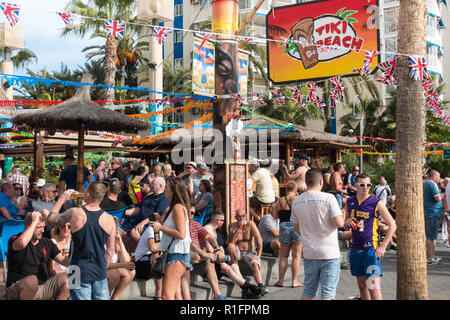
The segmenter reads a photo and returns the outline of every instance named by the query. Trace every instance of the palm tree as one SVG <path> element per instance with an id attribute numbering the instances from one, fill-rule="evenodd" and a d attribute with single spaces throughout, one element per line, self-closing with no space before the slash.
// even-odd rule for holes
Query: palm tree
<path id="1" fill-rule="evenodd" d="M 178 66 L 174 68 L 171 64 L 168 59 L 163 61 L 163 92 L 169 92 L 187 94 L 192 94 L 192 72 L 190 68 Z"/>
<path id="2" fill-rule="evenodd" d="M 14 68 L 23 68 L 28 66 L 33 63 L 37 63 L 38 59 L 35 53 L 32 51 L 28 49 L 22 49 L 18 51 L 17 51 L 14 56 L 10 57 L 13 63 Z M 4 49 L 0 49 L 0 56 L 4 54 Z"/>
<path id="3" fill-rule="evenodd" d="M 86 18 L 81 25 L 73 26 L 68 26 L 63 30 L 63 35 L 70 34 L 74 34 L 83 38 L 87 33 L 91 33 L 91 37 L 101 37 L 106 39 L 105 47 L 104 68 L 105 72 L 104 85 L 114 86 L 115 82 L 117 51 L 117 43 L 115 37 L 111 35 L 107 35 L 105 31 L 105 24 L 103 19 L 109 19 L 125 21 L 134 21 L 134 5 L 135 1 L 131 0 L 88 0 L 87 4 L 80 0 L 72 0 L 68 5 L 69 11 L 74 11 L 83 16 L 96 17 L 92 19 Z M 105 100 L 114 100 L 114 89 L 105 89 Z M 125 28 L 132 28 L 132 25 L 128 24 Z"/>
<path id="4" fill-rule="evenodd" d="M 426 255 L 424 221 L 421 154 L 423 138 L 422 132 L 424 107 L 424 95 L 421 81 L 416 81 L 409 76 L 409 65 L 407 56 L 398 56 L 396 71 L 398 79 L 396 122 L 396 151 L 395 184 L 397 215 L 396 220 L 398 228 L 397 233 L 397 299 L 401 300 L 410 299 L 428 299 Z M 398 27 L 398 52 L 406 53 L 419 56 L 425 56 L 425 38 L 426 0 L 400 0 Z"/>

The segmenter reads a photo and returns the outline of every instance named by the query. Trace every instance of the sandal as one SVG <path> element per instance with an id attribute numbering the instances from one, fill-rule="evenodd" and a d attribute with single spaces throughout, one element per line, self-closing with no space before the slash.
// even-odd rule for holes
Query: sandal
<path id="1" fill-rule="evenodd" d="M 155 296 L 154 295 L 153 300 L 162 300 L 162 297 L 160 296 Z"/>

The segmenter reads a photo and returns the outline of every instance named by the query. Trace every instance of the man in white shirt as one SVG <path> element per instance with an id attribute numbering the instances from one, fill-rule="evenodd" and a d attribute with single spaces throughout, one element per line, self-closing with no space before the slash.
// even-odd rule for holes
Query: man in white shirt
<path id="1" fill-rule="evenodd" d="M 388 185 L 386 180 L 384 176 L 380 176 L 379 180 L 379 184 L 375 187 L 374 192 L 375 197 L 380 198 L 378 199 L 382 200 L 386 207 L 387 205 L 388 207 L 388 201 L 392 194 L 390 187 Z"/>
<path id="2" fill-rule="evenodd" d="M 330 300 L 335 298 L 337 284 L 339 280 L 340 266 L 340 252 L 338 242 L 337 228 L 342 228 L 344 225 L 344 217 L 336 199 L 332 194 L 321 192 L 323 185 L 323 178 L 321 170 L 316 168 L 312 168 L 306 172 L 305 180 L 307 187 L 307 191 L 301 194 L 295 201 L 292 207 L 292 211 L 291 220 L 294 224 L 294 230 L 302 236 L 305 277 L 302 300 L 312 300 L 317 294 L 319 282 L 321 286 L 321 296 L 322 300 Z"/>
<path id="3" fill-rule="evenodd" d="M 249 165 L 249 171 L 252 175 L 256 188 L 254 195 L 250 200 L 250 208 L 251 206 L 250 214 L 254 217 L 256 222 L 260 221 L 261 217 L 259 217 L 258 212 L 261 206 L 271 204 L 275 201 L 275 196 L 273 188 L 272 180 L 268 168 L 270 165 L 270 161 L 269 164 L 263 167 L 259 167 L 254 163 Z"/>

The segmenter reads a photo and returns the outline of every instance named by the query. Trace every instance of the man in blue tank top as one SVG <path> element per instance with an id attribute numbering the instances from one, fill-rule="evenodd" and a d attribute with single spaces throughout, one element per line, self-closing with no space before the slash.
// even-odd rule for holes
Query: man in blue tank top
<path id="1" fill-rule="evenodd" d="M 352 228 L 352 247 L 350 253 L 350 264 L 351 274 L 357 277 L 357 282 L 360 292 L 360 296 L 362 300 L 381 300 L 380 279 L 382 275 L 380 260 L 384 255 L 386 249 L 396 229 L 396 224 L 383 202 L 369 193 L 371 186 L 370 177 L 365 174 L 357 175 L 355 186 L 358 194 L 347 199 L 347 207 L 349 219 L 345 222 L 346 226 Z M 385 238 L 381 244 L 379 243 L 378 230 L 380 214 L 388 228 Z"/>
<path id="2" fill-rule="evenodd" d="M 66 201 L 70 200 L 72 194 L 75 190 L 71 189 L 64 192 L 53 208 L 47 219 L 47 223 L 52 227 L 56 227 L 70 222 L 72 232 L 73 250 L 73 254 L 71 258 L 68 274 L 70 293 L 72 300 L 109 300 L 110 297 L 107 280 L 107 268 L 115 252 L 114 248 L 115 242 L 115 224 L 112 216 L 102 210 L 99 206 L 105 195 L 106 189 L 104 185 L 100 182 L 93 182 L 87 187 L 84 198 L 86 205 L 80 208 L 76 207 L 70 209 L 58 215 L 59 210 Z"/>

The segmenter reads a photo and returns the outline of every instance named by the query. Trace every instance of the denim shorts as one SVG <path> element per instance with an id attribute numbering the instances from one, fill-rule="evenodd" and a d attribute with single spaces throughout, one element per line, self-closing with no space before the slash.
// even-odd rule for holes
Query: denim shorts
<path id="1" fill-rule="evenodd" d="M 107 279 L 106 277 L 105 279 L 96 281 L 82 282 L 81 281 L 80 286 L 74 289 L 70 289 L 70 295 L 72 300 L 110 300 L 110 296 Z"/>
<path id="2" fill-rule="evenodd" d="M 425 215 L 425 227 L 426 239 L 431 240 L 437 240 L 438 236 L 439 223 L 440 217 L 436 216 L 429 216 Z"/>
<path id="3" fill-rule="evenodd" d="M 305 274 L 303 295 L 309 297 L 317 297 L 319 283 L 321 287 L 321 297 L 326 298 L 335 299 L 337 285 L 339 281 L 340 267 L 340 258 L 334 259 L 319 259 L 317 260 L 304 258 L 304 272 Z"/>
<path id="4" fill-rule="evenodd" d="M 333 193 L 337 201 L 340 208 L 342 209 L 343 205 L 343 195 L 342 197 L 341 193 Z"/>
<path id="5" fill-rule="evenodd" d="M 193 268 L 190 262 L 190 253 L 185 254 L 177 253 L 169 253 L 167 259 L 166 265 L 169 265 L 177 261 L 179 261 L 183 263 L 186 267 L 188 269 L 192 272 Z"/>
<path id="6" fill-rule="evenodd" d="M 362 250 L 356 250 L 351 247 L 350 254 L 350 268 L 352 276 L 365 276 L 367 279 L 374 275 L 381 276 L 383 275 L 379 258 L 376 258 L 376 249 Z"/>
<path id="7" fill-rule="evenodd" d="M 282 222 L 281 224 L 280 222 L 279 236 L 279 240 L 281 244 L 288 245 L 292 243 L 292 242 L 301 243 L 302 239 L 300 235 L 294 230 L 294 226 L 293 222 Z"/>

